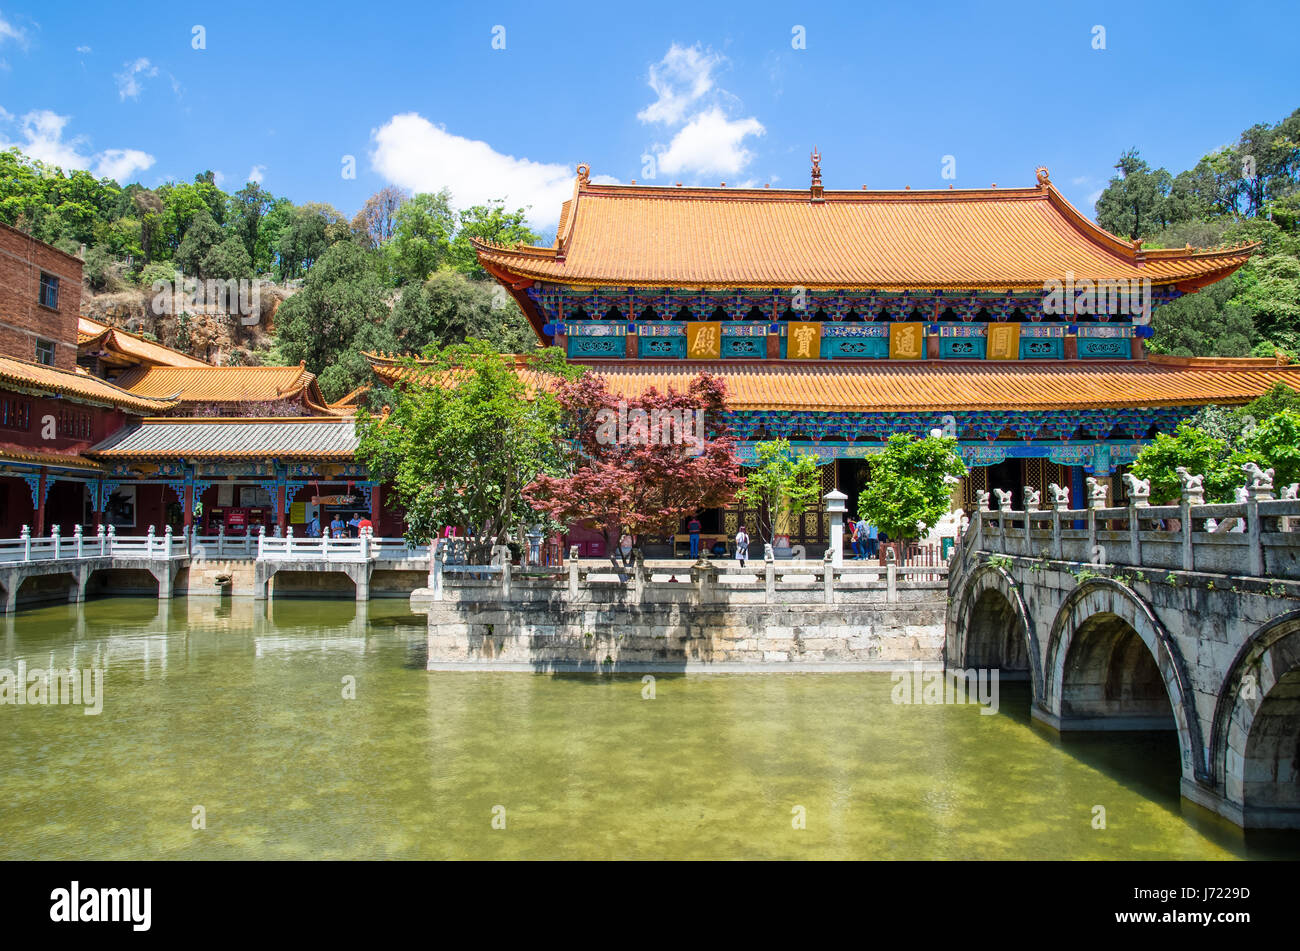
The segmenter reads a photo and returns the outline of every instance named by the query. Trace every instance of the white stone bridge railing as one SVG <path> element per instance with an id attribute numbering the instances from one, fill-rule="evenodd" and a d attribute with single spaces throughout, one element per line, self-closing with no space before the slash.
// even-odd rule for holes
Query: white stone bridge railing
<path id="1" fill-rule="evenodd" d="M 169 527 L 161 536 L 151 527 L 146 535 L 118 535 L 113 527 L 100 526 L 93 535 L 84 535 L 81 526 L 76 526 L 72 535 L 63 537 L 57 525 L 48 537 L 33 536 L 25 525 L 19 538 L 0 539 L 0 564 L 7 568 L 47 562 L 110 558 L 127 558 L 151 560 L 163 560 L 188 557 L 184 536 L 173 535 Z"/>
<path id="2" fill-rule="evenodd" d="M 964 570 L 979 553 L 1083 563 L 1300 580 L 1300 484 L 1283 489 L 1283 498 L 1274 498 L 1271 472 L 1247 466 L 1248 484 L 1237 490 L 1238 501 L 1224 504 L 1205 504 L 1201 477 L 1180 471 L 1183 487 L 1179 504 L 1154 506 L 1149 504 L 1150 482 L 1126 475 L 1130 502 L 1124 507 L 1106 506 L 1107 486 L 1089 477 L 1089 507 L 1081 509 L 1070 508 L 1068 490 L 1052 484 L 1050 508 L 1039 508 L 1039 492 L 1025 486 L 1026 509 L 1012 510 L 1010 493 L 998 492 L 998 509 L 990 509 L 988 493 L 980 492 L 979 507 L 959 541 L 957 570 Z"/>
<path id="3" fill-rule="evenodd" d="M 0 539 L 0 565 L 9 568 L 55 561 L 72 561 L 104 558 L 157 560 L 178 559 L 251 560 L 292 560 L 296 562 L 347 562 L 428 560 L 428 546 L 412 546 L 403 538 L 375 537 L 366 531 L 358 538 L 294 538 L 291 528 L 284 537 L 264 535 L 228 536 L 222 534 L 207 536 L 174 533 L 170 527 L 158 534 L 152 525 L 144 535 L 120 535 L 111 527 L 100 526 L 93 535 L 83 533 L 81 526 L 76 526 L 72 535 L 63 537 L 57 525 L 48 537 L 34 536 L 25 525 L 19 538 Z"/>
<path id="4" fill-rule="evenodd" d="M 736 604 L 809 603 L 842 604 L 924 600 L 947 588 L 948 565 L 918 566 L 855 564 L 835 565 L 830 550 L 821 561 L 777 561 L 768 545 L 763 559 L 743 568 L 733 561 L 722 563 L 702 558 L 697 562 L 678 565 L 647 565 L 638 554 L 626 568 L 580 562 L 575 545 L 564 567 L 521 568 L 510 563 L 507 550 L 498 545 L 490 565 L 454 564 L 446 558 L 446 546 L 434 548 L 427 589 L 412 597 L 436 601 L 658 604 Z"/>

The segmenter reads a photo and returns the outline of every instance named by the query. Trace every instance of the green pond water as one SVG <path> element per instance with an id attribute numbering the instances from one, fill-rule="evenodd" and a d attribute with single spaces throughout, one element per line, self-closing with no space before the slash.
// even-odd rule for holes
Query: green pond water
<path id="1" fill-rule="evenodd" d="M 422 620 L 401 601 L 174 601 L 123 598 L 26 609 L 0 622 L 0 668 L 106 667 L 103 712 L 89 717 L 77 706 L 0 706 L 0 858 L 817 858 L 1208 859 L 1297 857 L 1300 841 L 1291 834 L 1242 834 L 1178 799 L 1177 743 L 1171 733 L 1094 735 L 1064 742 L 1029 720 L 1027 685 L 1002 683 L 998 716 L 981 715 L 977 706 L 895 706 L 889 673 L 660 675 L 648 700 L 640 676 L 425 672 Z M 1092 828 L 1095 805 L 1106 807 L 1106 829 Z M 191 827 L 197 805 L 203 807 L 206 829 Z M 345 678 L 355 678 L 355 699 L 344 699 Z M 806 828 L 794 828 L 801 806 Z"/>

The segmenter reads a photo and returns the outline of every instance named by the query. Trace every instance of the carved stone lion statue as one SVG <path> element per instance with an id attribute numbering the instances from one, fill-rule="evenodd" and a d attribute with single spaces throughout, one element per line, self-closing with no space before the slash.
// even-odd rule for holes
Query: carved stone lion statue
<path id="1" fill-rule="evenodd" d="M 1012 510 L 1012 504 L 1013 494 L 1008 490 L 1004 490 L 995 488 L 993 493 L 997 496 L 999 511 L 1008 512 Z"/>
<path id="2" fill-rule="evenodd" d="M 1024 507 L 1026 511 L 1038 511 L 1041 499 L 1041 494 L 1038 490 L 1031 486 L 1024 486 Z"/>
<path id="3" fill-rule="evenodd" d="M 1250 481 L 1247 487 L 1254 491 L 1271 491 L 1273 487 L 1274 469 L 1261 470 L 1255 462 L 1246 462 L 1241 468 L 1247 475 Z"/>
<path id="4" fill-rule="evenodd" d="M 1149 504 L 1150 489 L 1150 480 L 1139 479 L 1131 473 L 1124 473 L 1123 478 L 1132 504 L 1141 507 Z"/>
<path id="5" fill-rule="evenodd" d="M 980 511 L 984 511 L 986 512 L 990 510 L 989 502 L 990 500 L 990 492 L 983 490 L 977 490 L 977 504 Z"/>
<path id="6" fill-rule="evenodd" d="M 1059 509 L 1068 509 L 1069 505 L 1069 498 L 1070 490 L 1055 483 L 1051 483 L 1048 487 L 1049 494 L 1054 508 Z"/>
<path id="7" fill-rule="evenodd" d="M 1093 477 L 1088 477 L 1086 481 L 1088 489 L 1091 506 L 1094 508 L 1104 508 L 1106 504 L 1109 488 L 1105 483 L 1100 482 Z"/>
<path id="8" fill-rule="evenodd" d="M 1180 481 L 1183 495 L 1188 498 L 1191 504 L 1202 504 L 1204 500 L 1203 475 L 1190 473 L 1185 467 L 1180 466 L 1175 469 Z"/>

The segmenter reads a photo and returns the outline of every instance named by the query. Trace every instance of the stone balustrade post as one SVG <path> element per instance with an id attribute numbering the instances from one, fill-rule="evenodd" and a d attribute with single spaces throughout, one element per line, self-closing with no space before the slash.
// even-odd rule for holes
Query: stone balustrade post
<path id="1" fill-rule="evenodd" d="M 155 526 L 151 524 L 148 528 L 146 539 L 146 558 L 153 559 L 154 555 L 155 541 L 156 531 Z"/>
<path id="2" fill-rule="evenodd" d="M 165 527 L 164 538 L 164 558 L 170 560 L 172 555 L 173 541 L 173 530 L 170 524 Z"/>
<path id="3" fill-rule="evenodd" d="M 640 604 L 644 601 L 646 577 L 643 555 L 640 549 L 636 549 L 633 553 L 632 565 L 633 599 L 634 603 Z"/>
<path id="4" fill-rule="evenodd" d="M 834 554 L 829 548 L 825 553 L 823 559 L 823 575 L 824 599 L 826 604 L 834 604 L 834 582 L 836 567 Z M 842 567 L 842 551 L 840 561 Z"/>
<path id="5" fill-rule="evenodd" d="M 54 557 L 57 561 L 60 557 L 61 536 L 60 538 L 60 527 L 57 523 L 52 528 L 51 533 L 54 555 Z"/>
<path id="6" fill-rule="evenodd" d="M 31 561 L 31 528 L 27 525 L 23 525 L 21 530 L 20 537 L 22 538 L 24 546 L 24 561 Z"/>
<path id="7" fill-rule="evenodd" d="M 1142 565 L 1140 532 L 1141 522 L 1139 509 L 1144 506 L 1130 498 L 1128 508 L 1129 550 L 1129 564 L 1138 568 Z"/>
<path id="8" fill-rule="evenodd" d="M 700 605 L 712 604 L 716 599 L 716 588 L 717 568 L 702 556 L 691 568 L 691 577 L 695 587 L 696 603 Z"/>
<path id="9" fill-rule="evenodd" d="M 83 556 L 83 527 L 79 524 L 74 526 L 75 556 L 79 561 Z"/>
<path id="10" fill-rule="evenodd" d="M 361 558 L 362 561 L 369 561 L 371 554 L 371 540 L 369 530 L 362 530 L 359 534 L 359 542 Z M 290 542 L 292 544 L 292 526 L 288 531 Z"/>
<path id="11" fill-rule="evenodd" d="M 897 601 L 897 572 L 896 553 L 894 547 L 890 546 L 885 552 L 886 556 L 887 602 L 893 602 Z"/>
<path id="12" fill-rule="evenodd" d="M 577 601 L 579 594 L 579 549 L 577 545 L 570 546 L 568 566 L 568 594 L 571 601 Z"/>
<path id="13" fill-rule="evenodd" d="M 98 554 L 102 557 L 105 553 L 105 544 L 106 540 L 105 527 L 102 523 L 97 526 L 96 532 L 98 545 Z"/>
<path id="14" fill-rule="evenodd" d="M 292 555 L 294 548 L 294 539 L 292 526 L 290 526 L 284 538 L 285 540 L 285 554 L 287 558 Z"/>
<path id="15" fill-rule="evenodd" d="M 115 549 L 116 535 L 115 526 L 110 525 L 107 532 L 108 550 L 108 554 L 112 555 Z"/>
<path id="16" fill-rule="evenodd" d="M 1264 562 L 1260 519 L 1258 507 L 1259 498 L 1254 492 L 1248 492 L 1245 504 L 1246 512 L 1245 522 L 1249 559 L 1249 568 L 1251 577 L 1264 577 Z"/>
<path id="17" fill-rule="evenodd" d="M 262 559 L 264 555 L 264 532 L 259 532 L 257 539 L 257 558 Z"/>
<path id="18" fill-rule="evenodd" d="M 1184 485 L 1180 496 L 1181 548 L 1182 564 L 1183 570 L 1194 571 L 1193 527 L 1192 506 L 1203 504 L 1204 500 L 1203 490 L 1198 487 L 1191 487 Z"/>
<path id="19" fill-rule="evenodd" d="M 442 545 L 442 539 L 434 537 L 430 544 L 430 560 L 428 580 L 428 587 L 432 590 L 434 600 L 443 600 L 445 546 Z M 328 529 L 322 538 L 327 544 L 328 538 Z"/>
<path id="20" fill-rule="evenodd" d="M 764 551 L 765 602 L 772 603 L 775 599 L 775 565 L 774 552 L 771 544 L 764 544 Z"/>
<path id="21" fill-rule="evenodd" d="M 327 561 L 329 557 L 331 534 L 331 529 L 327 527 L 322 531 L 321 544 L 322 556 Z"/>

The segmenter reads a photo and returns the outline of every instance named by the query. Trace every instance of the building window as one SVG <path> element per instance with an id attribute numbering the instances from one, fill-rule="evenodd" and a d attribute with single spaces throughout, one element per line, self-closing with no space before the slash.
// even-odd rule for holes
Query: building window
<path id="1" fill-rule="evenodd" d="M 67 439 L 89 440 L 91 436 L 91 419 L 90 414 L 66 410 L 59 410 L 57 421 L 57 432 L 59 437 Z"/>
<path id="2" fill-rule="evenodd" d="M 40 291 L 39 304 L 54 309 L 58 309 L 58 301 L 59 279 L 55 276 L 42 272 L 40 276 Z"/>
<path id="3" fill-rule="evenodd" d="M 55 363 L 55 342 L 38 339 L 36 345 L 36 362 L 47 365 L 53 366 Z"/>
<path id="4" fill-rule="evenodd" d="M 11 398 L 2 398 L 0 402 L 0 428 L 25 431 L 30 428 L 31 410 L 31 405 L 29 401 Z"/>

